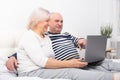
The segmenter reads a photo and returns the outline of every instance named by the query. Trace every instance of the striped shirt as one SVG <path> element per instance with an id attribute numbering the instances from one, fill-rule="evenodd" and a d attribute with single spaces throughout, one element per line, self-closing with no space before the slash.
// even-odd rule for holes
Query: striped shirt
<path id="1" fill-rule="evenodd" d="M 78 41 L 78 38 L 77 38 L 73 36 L 68 33 L 56 34 L 48 32 L 47 34 L 50 38 L 52 42 L 52 46 L 55 53 L 55 59 L 60 60 L 69 60 L 75 58 L 79 58 L 79 54 L 76 48 L 78 48 L 78 43 L 77 45 Z"/>

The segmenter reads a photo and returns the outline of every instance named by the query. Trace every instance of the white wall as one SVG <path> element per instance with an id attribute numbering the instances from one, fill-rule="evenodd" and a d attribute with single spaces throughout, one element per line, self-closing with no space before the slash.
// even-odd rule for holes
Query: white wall
<path id="1" fill-rule="evenodd" d="M 116 13 L 116 1 L 118 0 L 0 0 L 0 32 L 4 35 L 0 35 L 0 36 L 11 35 L 15 35 L 14 31 L 22 29 L 26 26 L 28 17 L 32 10 L 35 8 L 39 7 L 39 6 L 47 9 L 51 11 L 51 12 L 56 11 L 54 12 L 59 12 L 63 15 L 64 19 L 64 27 L 63 32 L 67 31 L 76 36 L 81 37 L 85 37 L 86 35 L 95 34 L 99 34 L 100 32 L 100 26 L 104 24 L 109 23 L 114 24 L 114 32 L 116 35 L 117 27 L 118 22 L 117 24 L 116 22 L 117 18 Z"/>

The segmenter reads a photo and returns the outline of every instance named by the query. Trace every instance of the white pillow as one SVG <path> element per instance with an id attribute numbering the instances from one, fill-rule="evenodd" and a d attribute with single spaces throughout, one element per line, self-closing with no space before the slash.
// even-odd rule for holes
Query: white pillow
<path id="1" fill-rule="evenodd" d="M 7 59 L 8 61 L 8 56 L 12 55 L 15 51 L 16 53 L 15 48 L 0 48 L 0 75 L 5 75 L 12 76 L 16 76 L 14 74 L 10 74 L 12 73 L 7 69 L 6 64 Z"/>

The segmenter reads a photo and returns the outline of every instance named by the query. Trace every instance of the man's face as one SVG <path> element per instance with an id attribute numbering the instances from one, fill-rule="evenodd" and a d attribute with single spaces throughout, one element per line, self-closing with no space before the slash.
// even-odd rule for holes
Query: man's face
<path id="1" fill-rule="evenodd" d="M 63 19 L 61 15 L 59 14 L 52 14 L 49 21 L 49 31 L 53 33 L 61 33 L 63 25 Z"/>

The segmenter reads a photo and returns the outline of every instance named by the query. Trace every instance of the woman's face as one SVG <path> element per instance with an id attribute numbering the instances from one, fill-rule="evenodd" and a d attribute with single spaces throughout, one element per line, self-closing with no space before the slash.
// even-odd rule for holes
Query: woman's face
<path id="1" fill-rule="evenodd" d="M 38 25 L 42 32 L 43 33 L 48 31 L 48 20 L 45 20 L 40 22 L 39 21 Z"/>

